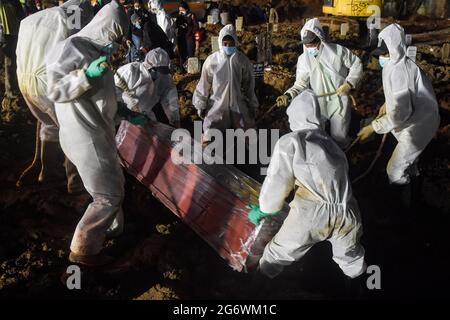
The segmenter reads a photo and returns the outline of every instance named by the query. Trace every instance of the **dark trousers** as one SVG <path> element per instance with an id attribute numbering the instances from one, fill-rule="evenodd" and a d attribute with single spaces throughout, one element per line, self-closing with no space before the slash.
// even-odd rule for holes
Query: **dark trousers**
<path id="1" fill-rule="evenodd" d="M 194 38 L 189 38 L 181 37 L 178 42 L 179 53 L 180 59 L 180 63 L 183 67 L 184 63 L 188 60 L 188 58 L 195 56 L 195 42 Z"/>
<path id="2" fill-rule="evenodd" d="M 6 43 L 2 50 L 4 56 L 5 78 L 5 96 L 12 97 L 19 94 L 16 71 L 17 67 L 16 62 L 16 52 L 15 54 L 17 43 L 18 37 L 10 35 L 5 35 L 5 39 Z"/>

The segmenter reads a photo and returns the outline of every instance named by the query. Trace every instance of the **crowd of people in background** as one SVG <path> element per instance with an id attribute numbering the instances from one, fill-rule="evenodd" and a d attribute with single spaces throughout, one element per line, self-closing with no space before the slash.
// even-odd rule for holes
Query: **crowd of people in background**
<path id="1" fill-rule="evenodd" d="M 200 20 L 192 10 L 187 1 L 180 1 L 178 10 L 171 12 L 165 11 L 162 0 L 119 0 L 126 10 L 130 25 L 130 29 L 126 39 L 128 47 L 127 62 L 144 61 L 146 54 L 151 50 L 159 47 L 164 49 L 171 59 L 178 56 L 182 72 L 187 70 L 187 60 L 197 55 L 203 32 L 202 25 L 207 23 L 207 17 L 212 15 L 212 23 L 221 25 L 234 24 L 237 17 L 241 16 L 245 25 L 259 24 L 269 21 L 269 17 L 274 6 L 271 0 L 263 8 L 254 3 L 244 4 L 239 6 L 233 5 L 228 1 L 214 1 L 206 2 L 206 7 Z M 1 34 L 0 39 L 5 58 L 5 97 L 17 97 L 18 91 L 15 69 L 15 51 L 20 20 L 28 16 L 48 8 L 62 5 L 65 1 L 19 0 L 5 0 L 0 3 L 0 27 Z M 111 0 L 90 0 L 94 15 Z"/>

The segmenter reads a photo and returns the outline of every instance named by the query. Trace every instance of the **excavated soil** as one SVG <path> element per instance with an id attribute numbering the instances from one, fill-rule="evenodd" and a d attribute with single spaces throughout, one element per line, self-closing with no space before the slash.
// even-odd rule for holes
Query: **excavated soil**
<path id="1" fill-rule="evenodd" d="M 63 185 L 40 185 L 36 183 L 37 172 L 33 172 L 22 188 L 16 188 L 15 183 L 22 170 L 31 162 L 34 150 L 35 122 L 22 99 L 12 101 L 4 101 L 1 112 L 0 137 L 0 298 L 13 297 L 75 299 L 194 299 L 237 298 L 292 299 L 341 298 L 345 296 L 344 276 L 331 259 L 331 247 L 325 243 L 314 247 L 303 260 L 289 267 L 276 280 L 269 283 L 258 281 L 250 275 L 234 272 L 208 245 L 161 204 L 142 186 L 131 177 L 127 176 L 124 210 L 126 214 L 125 234 L 118 239 L 106 243 L 107 251 L 118 258 L 116 265 L 100 269 L 82 268 L 82 290 L 68 290 L 66 286 L 69 246 L 73 231 L 89 200 L 89 195 L 68 196 Z M 423 180 L 415 209 L 405 214 L 396 210 L 385 181 L 385 167 L 395 145 L 392 136 L 388 139 L 381 156 L 370 175 L 353 186 L 363 216 L 364 234 L 362 241 L 366 249 L 367 263 L 380 266 L 382 273 L 382 290 L 364 293 L 367 298 L 438 297 L 445 293 L 450 284 L 449 273 L 450 264 L 447 233 L 450 227 L 450 126 L 449 65 L 442 62 L 435 46 L 419 46 L 418 62 L 431 77 L 438 97 L 442 119 L 439 131 L 421 158 L 420 166 Z M 258 90 L 262 115 L 274 102 L 276 97 L 294 82 L 296 59 L 300 49 L 297 36 L 300 23 L 285 23 L 280 26 L 280 33 L 274 34 L 274 63 L 265 71 L 264 82 Z M 347 43 L 363 60 L 365 67 L 363 86 L 355 93 L 356 105 L 353 111 L 351 134 L 355 135 L 359 127 L 360 120 L 375 115 L 383 100 L 381 85 L 381 74 L 376 62 L 355 44 Z M 192 104 L 192 94 L 198 81 L 198 75 L 174 75 L 179 91 L 183 126 L 190 127 L 197 116 Z M 357 146 L 348 153 L 352 179 L 366 170 L 373 158 L 380 142 L 380 136 L 373 141 Z M 283 133 L 289 130 L 284 110 L 275 110 L 261 121 L 261 127 L 281 128 Z M 243 49 L 251 57 L 255 55 L 254 35 L 265 28 L 256 26 L 239 34 Z M 200 58 L 206 58 L 210 46 L 208 38 L 200 50 Z M 209 35 L 218 34 L 218 29 L 208 27 Z"/>

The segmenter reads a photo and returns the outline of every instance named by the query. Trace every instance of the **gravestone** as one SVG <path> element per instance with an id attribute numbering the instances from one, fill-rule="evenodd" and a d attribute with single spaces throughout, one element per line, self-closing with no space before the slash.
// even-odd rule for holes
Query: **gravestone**
<path id="1" fill-rule="evenodd" d="M 212 53 L 217 52 L 215 51 L 219 51 L 219 39 L 218 41 L 219 37 L 217 36 L 212 36 L 211 39 Z"/>
<path id="2" fill-rule="evenodd" d="M 238 17 L 236 20 L 236 31 L 238 32 L 243 31 L 243 17 Z"/>
<path id="3" fill-rule="evenodd" d="M 188 74 L 197 74 L 201 72 L 201 69 L 199 59 L 196 57 L 192 57 L 188 59 L 188 66 L 187 70 Z"/>

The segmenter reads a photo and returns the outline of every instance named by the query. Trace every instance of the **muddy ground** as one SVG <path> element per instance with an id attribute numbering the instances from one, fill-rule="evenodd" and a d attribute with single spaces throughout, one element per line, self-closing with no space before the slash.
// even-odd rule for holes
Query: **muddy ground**
<path id="1" fill-rule="evenodd" d="M 120 258 L 116 265 L 102 269 L 82 269 L 82 290 L 68 290 L 65 285 L 65 270 L 69 264 L 67 260 L 72 233 L 89 200 L 88 195 L 68 196 L 63 185 L 37 185 L 35 171 L 22 188 L 16 189 L 15 183 L 22 170 L 29 164 L 33 157 L 35 136 L 35 122 L 22 99 L 2 105 L 0 134 L 0 298 L 119 299 L 233 299 L 248 298 L 281 299 L 321 298 L 330 299 L 346 297 L 344 277 L 331 258 L 331 246 L 325 243 L 314 247 L 303 260 L 293 265 L 268 285 L 262 286 L 250 275 L 235 272 L 198 236 L 151 196 L 149 192 L 131 177 L 127 175 L 125 203 L 126 224 L 124 236 L 106 244 L 108 252 Z M 419 46 L 418 62 L 432 77 L 440 105 L 442 120 L 440 130 L 422 156 L 420 164 L 423 181 L 415 209 L 405 213 L 397 212 L 387 189 L 385 167 L 395 144 L 390 136 L 381 157 L 370 175 L 353 187 L 361 209 L 365 233 L 362 239 L 368 263 L 380 266 L 382 274 L 382 290 L 364 293 L 365 298 L 443 297 L 450 285 L 450 253 L 448 249 L 450 222 L 450 98 L 449 94 L 450 66 L 440 60 L 437 47 Z M 274 36 L 274 63 L 266 73 L 259 94 L 262 113 L 272 105 L 276 97 L 294 81 L 294 68 L 300 47 L 297 36 L 300 22 L 281 25 L 281 32 Z M 365 66 L 363 86 L 355 95 L 357 103 L 353 113 L 352 134 L 356 135 L 360 119 L 374 115 L 383 101 L 380 69 L 356 43 L 346 42 L 363 59 Z M 176 74 L 175 79 L 179 89 L 183 125 L 189 127 L 197 118 L 191 100 L 198 76 Z M 373 158 L 380 141 L 380 136 L 373 141 L 356 147 L 349 153 L 350 173 L 353 179 L 366 169 Z M 254 36 L 263 27 L 253 27 L 240 35 L 243 50 L 251 57 L 255 55 Z M 288 131 L 284 110 L 276 110 L 262 122 L 261 127 L 275 127 Z M 201 50 L 200 57 L 205 58 L 210 47 L 207 39 Z M 209 29 L 209 35 L 219 31 Z"/>

